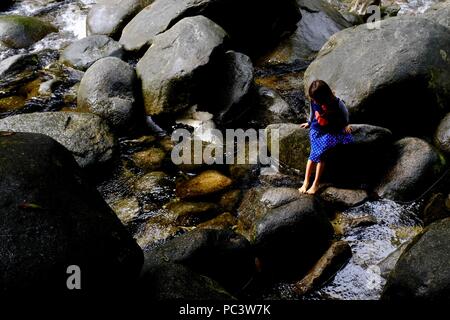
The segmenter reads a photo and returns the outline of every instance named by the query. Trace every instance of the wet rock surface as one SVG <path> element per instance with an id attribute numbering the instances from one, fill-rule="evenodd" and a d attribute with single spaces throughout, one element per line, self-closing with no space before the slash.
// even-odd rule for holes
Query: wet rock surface
<path id="1" fill-rule="evenodd" d="M 450 275 L 447 267 L 449 259 L 449 244 L 450 220 L 448 218 L 432 224 L 425 229 L 422 234 L 416 237 L 401 256 L 389 277 L 383 293 L 383 298 L 392 300 L 407 299 L 438 300 L 444 300 L 449 298 L 450 294 L 449 287 Z"/>
<path id="2" fill-rule="evenodd" d="M 110 131 L 108 126 L 97 115 L 71 112 L 50 112 L 46 113 L 36 113 L 13 116 L 0 120 L 0 130 L 7 131 L 37 133 L 48 135 L 70 150 L 81 167 L 91 167 L 106 163 L 111 160 L 114 155 L 115 149 L 115 138 Z"/>
<path id="3" fill-rule="evenodd" d="M 65 48 L 61 55 L 60 60 L 61 62 L 80 70 L 86 70 L 93 64 L 100 59 L 108 57 L 116 57 L 120 59 L 123 57 L 123 50 L 121 45 L 105 35 L 94 35 L 82 39 L 71 44 Z"/>
<path id="4" fill-rule="evenodd" d="M 385 127 L 400 134 L 424 134 L 436 125 L 446 107 L 449 98 L 447 89 L 449 85 L 448 63 L 441 51 L 448 52 L 450 43 L 449 29 L 428 20 L 415 17 L 397 17 L 382 21 L 379 29 L 370 30 L 364 25 L 342 31 L 332 36 L 305 73 L 305 91 L 314 79 L 321 79 L 327 82 L 347 105 L 353 122 L 359 121 Z M 406 123 L 401 119 L 405 112 L 409 115 Z M 430 107 L 429 112 L 422 112 L 424 104 Z M 420 97 L 410 92 L 421 92 Z M 401 106 L 408 106 L 404 110 Z"/>
<path id="5" fill-rule="evenodd" d="M 29 47 L 30 46 L 44 37 L 49 33 L 58 31 L 55 27 L 37 18 L 22 16 L 0 16 L 0 42 L 8 47 L 17 49 Z"/>
<path id="6" fill-rule="evenodd" d="M 83 270 L 82 285 L 84 290 L 91 291 L 116 290 L 130 285 L 138 276 L 143 261 L 142 252 L 94 187 L 89 184 L 71 154 L 62 146 L 53 139 L 39 134 L 19 133 L 13 134 L 1 132 L 0 137 L 0 190 L 0 229 L 2 234 L 9 235 L 0 244 L 1 267 L 3 273 L 0 283 L 3 292 L 17 293 L 24 292 L 62 292 L 66 291 L 67 268 L 72 265 L 77 265 Z M 111 277 L 116 280 L 111 284 Z"/>

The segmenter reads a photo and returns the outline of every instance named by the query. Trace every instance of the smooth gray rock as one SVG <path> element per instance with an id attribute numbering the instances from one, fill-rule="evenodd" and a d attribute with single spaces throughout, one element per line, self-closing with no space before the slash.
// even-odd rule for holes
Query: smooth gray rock
<path id="1" fill-rule="evenodd" d="M 245 97 L 248 96 L 253 84 L 254 72 L 254 68 L 251 59 L 246 55 L 232 51 L 227 51 L 223 60 L 223 70 L 218 70 L 223 76 L 219 83 L 215 84 L 219 90 L 218 94 L 211 98 L 210 102 L 213 106 L 211 109 L 217 114 L 217 118 L 222 121 L 228 118 L 228 120 L 236 118 L 233 115 L 242 113 L 242 103 Z"/>
<path id="2" fill-rule="evenodd" d="M 292 168 L 299 170 L 304 170 L 310 153 L 309 130 L 300 128 L 300 124 L 288 123 L 271 124 L 266 128 L 266 132 L 270 135 L 271 130 L 278 130 L 280 138 L 279 147 L 280 145 L 280 159 L 282 163 Z M 389 130 L 380 127 L 362 124 L 351 124 L 354 145 L 361 146 L 376 144 L 383 144 L 390 140 L 392 134 Z M 293 158 L 292 154 L 297 155 Z M 268 147 L 271 148 L 270 142 Z"/>
<path id="3" fill-rule="evenodd" d="M 78 107 L 84 110 L 88 110 L 104 119 L 109 124 L 111 128 L 117 131 L 124 131 L 132 125 L 132 121 L 137 112 L 135 95 L 137 80 L 135 69 L 128 64 L 117 58 L 109 57 L 100 60 L 93 64 L 87 71 L 83 77 L 80 84 L 77 97 Z"/>
<path id="4" fill-rule="evenodd" d="M 43 38 L 48 34 L 53 32 L 57 32 L 57 29 L 52 25 L 37 18 L 11 15 L 12 16 L 0 16 L 0 42 L 4 44 L 7 47 L 16 49 L 27 48 Z"/>
<path id="5" fill-rule="evenodd" d="M 17 73 L 21 72 L 28 68 L 33 69 L 35 64 L 37 63 L 37 56 L 32 54 L 19 54 L 10 57 L 1 61 L 0 62 L 0 77 L 2 78 L 13 75 Z"/>
<path id="6" fill-rule="evenodd" d="M 441 150 L 443 152 L 447 154 L 450 154 L 450 114 L 449 112 L 440 123 L 436 131 L 434 138 L 434 142 L 437 148 Z"/>
<path id="7" fill-rule="evenodd" d="M 41 113 L 22 114 L 9 117 L 0 120 L 0 130 L 18 132 L 40 133 L 51 137 L 60 143 L 72 153 L 80 166 L 84 168 L 102 164 L 108 161 L 113 157 L 115 149 L 115 139 L 105 122 L 99 117 L 95 115 L 86 113 L 66 112 L 39 112 Z"/>
<path id="8" fill-rule="evenodd" d="M 327 204 L 334 209 L 345 209 L 359 205 L 363 203 L 368 200 L 368 193 L 364 190 L 356 190 L 342 189 L 334 187 L 327 187 L 324 191 L 320 193 L 320 198 Z"/>
<path id="9" fill-rule="evenodd" d="M 2 272 L 0 284 L 2 294 L 20 294 L 24 292 L 36 294 L 48 293 L 55 294 L 67 294 L 68 266 L 78 265 L 81 270 L 81 288 L 83 292 L 101 291 L 110 294 L 116 290 L 129 290 L 130 286 L 138 277 L 143 261 L 143 253 L 103 199 L 94 186 L 90 185 L 69 151 L 49 137 L 39 134 L 0 132 L 0 231 L 2 238 L 0 244 L 0 268 Z"/>
<path id="10" fill-rule="evenodd" d="M 248 111 L 248 118 L 249 126 L 253 128 L 264 128 L 272 124 L 285 123 L 292 123 L 298 120 L 298 116 L 292 107 L 274 90 L 264 87 L 257 88 L 257 96 L 255 104 Z"/>
<path id="11" fill-rule="evenodd" d="M 297 0 L 302 18 L 297 24 L 297 29 L 294 34 L 282 41 L 275 50 L 265 57 L 265 64 L 291 64 L 299 61 L 312 60 L 316 54 L 328 40 L 332 35 L 344 29 L 352 26 L 339 12 L 324 0 Z"/>
<path id="12" fill-rule="evenodd" d="M 425 18 L 443 25 L 444 26 L 448 28 L 450 28 L 450 1 L 446 0 L 448 1 L 442 2 L 440 2 L 435 4 L 421 16 Z"/>
<path id="13" fill-rule="evenodd" d="M 150 269 L 144 269 L 138 284 L 138 291 L 145 292 L 147 297 L 153 301 L 213 301 L 221 301 L 236 300 L 232 295 L 227 292 L 219 283 L 205 276 L 194 272 L 188 268 L 182 265 L 173 263 L 166 263 Z"/>
<path id="14" fill-rule="evenodd" d="M 60 61 L 76 69 L 82 70 L 86 70 L 97 61 L 106 57 L 115 57 L 122 59 L 124 51 L 120 44 L 107 36 L 103 35 L 93 35 L 74 42 L 64 49 L 64 50 L 61 54 Z"/>
<path id="15" fill-rule="evenodd" d="M 406 249 L 399 259 L 394 269 L 390 274 L 383 292 L 382 298 L 389 300 L 410 300 L 414 299 L 427 300 L 438 300 L 447 301 L 450 297 L 450 268 L 448 267 L 450 262 L 450 217 L 449 218 L 436 222 L 427 227 L 422 233 L 418 235 Z"/>
<path id="16" fill-rule="evenodd" d="M 222 28 L 210 20 L 202 16 L 198 16 L 183 19 L 169 30 L 155 38 L 153 44 L 141 60 L 137 63 L 136 71 L 142 83 L 142 93 L 147 115 L 168 114 L 183 110 L 193 105 L 199 82 L 204 81 L 203 76 L 199 72 L 207 67 L 214 51 L 221 47 L 227 35 Z"/>
<path id="17" fill-rule="evenodd" d="M 126 24 L 137 14 L 143 9 L 155 0 L 100 0 L 91 8 L 88 14 L 86 23 L 88 36 L 97 34 L 110 36 L 115 39 L 120 38 L 121 33 Z"/>
<path id="18" fill-rule="evenodd" d="M 311 196 L 300 194 L 297 189 L 281 188 L 254 188 L 247 191 L 238 210 L 238 226 L 237 231 L 245 236 L 255 248 L 255 253 L 261 263 L 262 268 L 274 277 L 284 278 L 297 277 L 305 274 L 328 248 L 333 234 L 333 230 L 326 214 Z"/>
<path id="19" fill-rule="evenodd" d="M 304 87 L 307 92 L 312 81 L 319 79 L 326 81 L 340 98 L 344 101 L 349 109 L 352 122 L 370 123 L 391 129 L 395 133 L 403 135 L 429 134 L 435 128 L 443 113 L 450 104 L 450 72 L 448 56 L 450 51 L 450 29 L 423 18 L 403 16 L 383 20 L 379 29 L 368 29 L 367 24 L 344 30 L 332 36 L 305 73 Z"/>
<path id="20" fill-rule="evenodd" d="M 165 32 L 172 25 L 187 15 L 186 10 L 197 11 L 197 14 L 201 14 L 202 9 L 204 9 L 212 0 L 198 0 L 194 1 L 190 0 L 157 0 L 139 12 L 131 22 L 127 24 L 123 31 L 120 42 L 127 51 L 138 51 L 143 48 L 150 46 L 153 42 L 155 37 L 159 34 Z"/>
<path id="21" fill-rule="evenodd" d="M 281 2 L 276 2 L 272 0 L 248 0 L 244 1 L 238 0 L 156 0 L 136 15 L 124 29 L 120 41 L 127 51 L 138 51 L 149 46 L 153 43 L 155 36 L 167 30 L 179 21 L 190 16 L 202 15 L 212 20 L 225 29 L 231 36 L 237 48 L 247 49 L 246 53 L 256 48 L 264 50 L 278 40 L 287 33 L 294 30 L 296 24 L 300 17 L 295 0 L 285 0 Z"/>
<path id="22" fill-rule="evenodd" d="M 181 264 L 200 274 L 207 276 L 217 281 L 225 288 L 231 292 L 241 289 L 251 278 L 255 270 L 255 259 L 252 254 L 249 242 L 242 236 L 230 230 L 220 230 L 198 229 L 170 240 L 159 247 L 146 252 L 145 257 L 144 270 L 169 262 Z"/>
<path id="23" fill-rule="evenodd" d="M 375 190 L 381 197 L 387 198 L 396 201 L 410 201 L 421 195 L 439 176 L 445 168 L 445 159 L 435 148 L 423 140 L 416 138 L 404 138 L 395 143 L 390 153 L 390 159 L 392 159 L 392 164 L 380 178 L 379 183 Z"/>

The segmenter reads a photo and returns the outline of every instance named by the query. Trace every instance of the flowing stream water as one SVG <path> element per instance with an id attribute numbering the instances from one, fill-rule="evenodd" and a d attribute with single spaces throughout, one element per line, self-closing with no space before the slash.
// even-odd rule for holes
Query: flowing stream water
<path id="1" fill-rule="evenodd" d="M 420 202 L 409 204 L 399 204 L 385 200 L 380 200 L 367 203 L 361 206 L 347 210 L 341 214 L 341 218 L 347 218 L 365 216 L 371 216 L 375 222 L 371 226 L 352 228 L 342 233 L 342 239 L 348 241 L 351 246 L 353 255 L 348 264 L 336 274 L 333 280 L 318 290 L 301 299 L 379 299 L 385 279 L 380 275 L 378 264 L 401 245 L 416 235 L 421 229 L 421 222 L 417 219 L 416 214 L 421 206 Z M 24 0 L 16 2 L 8 11 L 1 14 L 36 16 L 52 23 L 59 28 L 59 33 L 52 33 L 28 49 L 14 50 L 0 46 L 0 61 L 15 54 L 29 52 L 38 52 L 44 49 L 60 50 L 73 41 L 86 36 L 86 16 L 89 9 L 96 1 L 92 0 L 67 0 L 63 1 L 45 0 Z M 99 184 L 99 190 L 110 204 L 128 192 L 127 183 L 114 176 Z M 400 14 L 414 14 L 424 12 L 434 1 L 428 0 L 397 1 L 401 8 Z M 295 295 L 291 284 L 282 283 L 275 287 L 265 298 L 280 299 L 299 299 Z M 173 196 L 172 190 L 157 190 L 163 198 Z M 127 158 L 127 143 L 122 143 L 122 158 Z M 140 176 L 131 172 L 128 176 L 130 180 L 135 180 Z M 153 211 L 149 210 L 146 214 L 151 216 Z"/>

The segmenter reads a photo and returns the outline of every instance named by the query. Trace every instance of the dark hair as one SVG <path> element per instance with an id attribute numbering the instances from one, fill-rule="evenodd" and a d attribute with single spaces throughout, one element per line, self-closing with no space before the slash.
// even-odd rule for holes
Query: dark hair
<path id="1" fill-rule="evenodd" d="M 321 80 L 317 80 L 313 81 L 309 88 L 309 97 L 315 100 L 318 104 L 322 104 L 329 105 L 333 104 L 335 97 L 331 89 L 327 83 L 325 81 Z"/>

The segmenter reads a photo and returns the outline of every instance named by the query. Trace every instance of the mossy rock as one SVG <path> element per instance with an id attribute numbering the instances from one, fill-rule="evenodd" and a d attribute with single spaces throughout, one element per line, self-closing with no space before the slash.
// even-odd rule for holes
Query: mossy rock
<path id="1" fill-rule="evenodd" d="M 16 49 L 27 48 L 43 38 L 50 33 L 59 31 L 58 29 L 52 25 L 37 18 L 12 15 L 10 16 L 0 16 L 0 41 L 7 47 Z"/>

